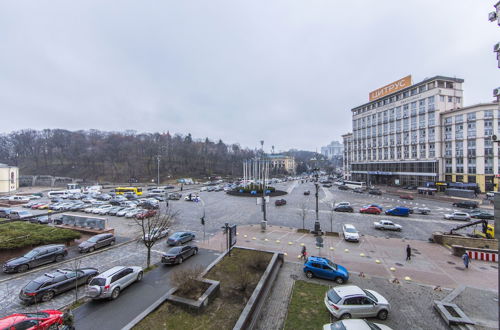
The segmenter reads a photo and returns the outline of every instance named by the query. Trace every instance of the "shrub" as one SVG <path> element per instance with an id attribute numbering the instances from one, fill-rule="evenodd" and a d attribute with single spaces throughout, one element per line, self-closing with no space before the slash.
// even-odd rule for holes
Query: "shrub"
<path id="1" fill-rule="evenodd" d="M 173 286 L 177 287 L 177 292 L 175 293 L 182 296 L 187 295 L 196 290 L 203 285 L 200 281 L 200 278 L 203 271 L 203 267 L 199 265 L 189 268 L 181 269 L 177 269 L 171 273 L 170 278 L 171 282 Z"/>
<path id="2" fill-rule="evenodd" d="M 268 255 L 264 254 L 257 254 L 254 258 L 250 259 L 247 260 L 248 264 L 249 267 L 257 271 L 262 271 L 266 269 L 269 263 L 269 259 Z"/>
<path id="3" fill-rule="evenodd" d="M 247 265 L 243 263 L 238 263 L 240 264 L 237 264 L 238 271 L 235 275 L 236 279 L 236 285 L 235 289 L 239 290 L 243 292 L 247 290 L 247 288 L 251 285 L 252 281 L 252 277 L 250 272 L 248 271 L 247 266 Z"/>
<path id="4" fill-rule="evenodd" d="M 81 237 L 80 233 L 72 230 L 59 228 L 26 222 L 10 222 L 12 223 L 0 224 L 0 249 L 11 249 L 18 248 L 56 243 L 65 243 Z"/>

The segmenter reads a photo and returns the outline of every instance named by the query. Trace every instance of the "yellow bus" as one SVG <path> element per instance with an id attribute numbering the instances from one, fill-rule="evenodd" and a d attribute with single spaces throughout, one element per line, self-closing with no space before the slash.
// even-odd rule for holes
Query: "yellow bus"
<path id="1" fill-rule="evenodd" d="M 123 195 L 123 194 L 128 192 L 132 192 L 139 196 L 140 195 L 142 195 L 142 188 L 132 187 L 118 187 L 116 188 L 115 189 L 115 193 L 118 195 Z"/>

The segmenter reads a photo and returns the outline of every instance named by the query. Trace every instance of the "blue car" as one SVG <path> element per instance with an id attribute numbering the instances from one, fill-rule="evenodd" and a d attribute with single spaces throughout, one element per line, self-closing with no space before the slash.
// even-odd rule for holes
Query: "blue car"
<path id="1" fill-rule="evenodd" d="M 171 246 L 180 245 L 190 241 L 194 239 L 195 238 L 195 234 L 190 232 L 176 232 L 169 237 L 167 241 L 167 244 Z"/>
<path id="2" fill-rule="evenodd" d="M 304 265 L 303 271 L 309 279 L 310 278 L 315 277 L 332 280 L 339 284 L 342 284 L 348 281 L 349 275 L 347 269 L 340 265 L 334 263 L 326 258 L 312 256 L 307 259 Z"/>
<path id="3" fill-rule="evenodd" d="M 408 217 L 411 212 L 409 208 L 397 206 L 398 207 L 395 207 L 386 211 L 385 213 L 386 215 L 397 216 L 403 216 Z"/>

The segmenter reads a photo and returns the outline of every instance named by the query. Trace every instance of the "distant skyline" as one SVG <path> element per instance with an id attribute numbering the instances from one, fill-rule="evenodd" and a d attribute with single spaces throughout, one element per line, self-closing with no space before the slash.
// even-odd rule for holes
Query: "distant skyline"
<path id="1" fill-rule="evenodd" d="M 293 148 L 315 151 L 335 140 L 342 143 L 341 135 L 351 130 L 351 108 L 366 103 L 370 92 L 411 73 L 414 84 L 436 75 L 464 78 L 464 106 L 492 101 L 492 90 L 500 85 L 500 76 L 493 47 L 499 40 L 499 27 L 486 18 L 496 1 L 397 1 L 345 3 L 325 0 L 310 2 L 292 0 L 266 1 L 215 0 L 208 2 L 171 1 L 83 1 L 41 0 L 37 1 L 0 1 L 0 107 L 3 119 L 0 133 L 29 128 L 96 129 L 106 131 L 169 132 L 239 144 L 243 147 L 260 148 L 260 140 L 264 140 L 266 152 L 274 145 L 277 152 Z"/>

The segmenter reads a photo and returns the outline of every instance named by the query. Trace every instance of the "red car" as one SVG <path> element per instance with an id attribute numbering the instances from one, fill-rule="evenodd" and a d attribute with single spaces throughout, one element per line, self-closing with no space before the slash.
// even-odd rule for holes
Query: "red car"
<path id="1" fill-rule="evenodd" d="M 412 200 L 414 199 L 413 196 L 409 195 L 400 195 L 399 198 L 403 199 Z"/>
<path id="2" fill-rule="evenodd" d="M 136 217 L 138 219 L 143 219 L 152 217 L 156 215 L 156 210 L 146 210 L 142 212 L 137 214 Z"/>
<path id="3" fill-rule="evenodd" d="M 23 313 L 13 314 L 0 319 L 0 329 L 15 329 L 38 330 L 53 330 L 58 329 L 58 325 L 62 325 L 63 321 L 63 312 L 56 310 L 44 310 L 39 312 L 27 313 Z"/>
<path id="4" fill-rule="evenodd" d="M 361 213 L 374 214 L 378 215 L 379 214 L 382 212 L 378 207 L 372 206 L 365 206 L 367 207 L 362 207 L 359 212 Z"/>

